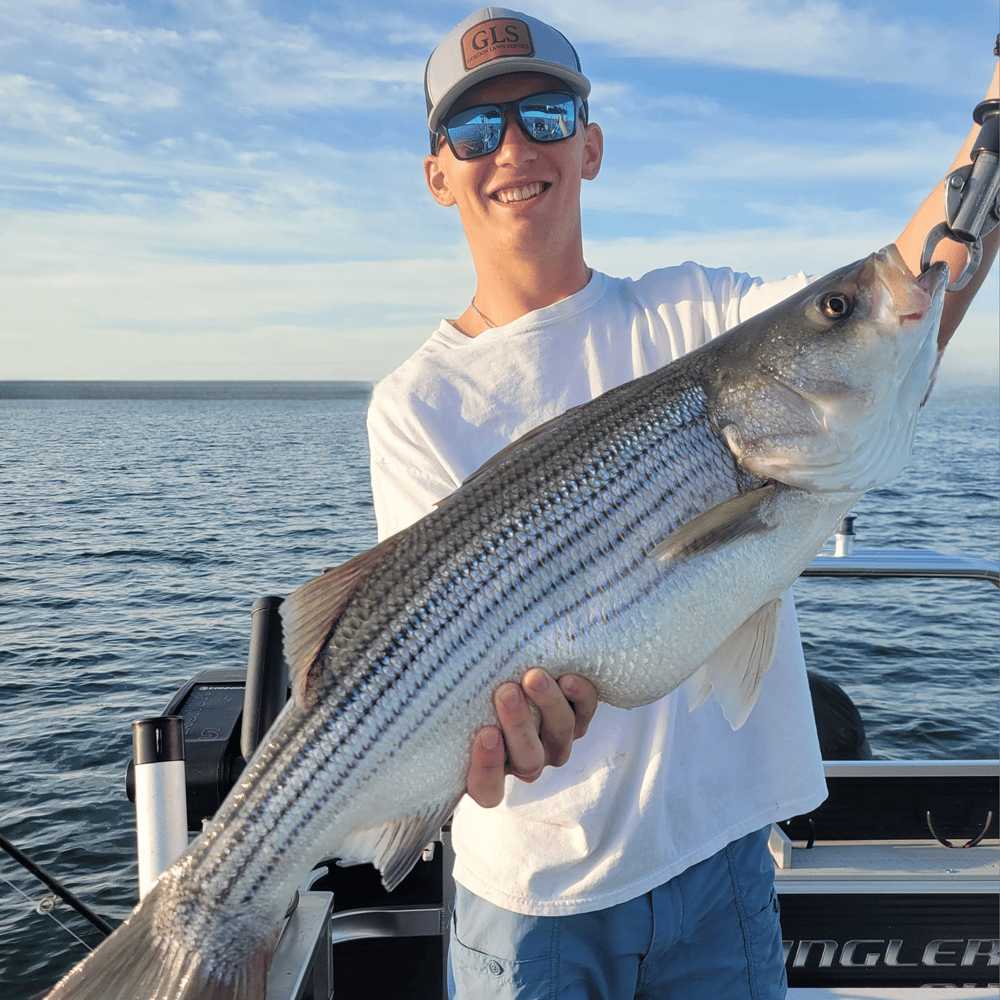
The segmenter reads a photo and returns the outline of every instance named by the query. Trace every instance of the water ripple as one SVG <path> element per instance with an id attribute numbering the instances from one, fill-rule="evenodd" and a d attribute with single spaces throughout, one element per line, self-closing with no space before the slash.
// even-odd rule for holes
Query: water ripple
<path id="1" fill-rule="evenodd" d="M 132 719 L 161 712 L 174 691 L 200 669 L 246 665 L 251 603 L 259 596 L 284 593 L 374 543 L 364 423 L 367 390 L 345 399 L 153 399 L 8 400 L 0 409 L 7 481 L 0 497 L 0 657 L 4 679 L 0 695 L 2 830 L 104 914 L 122 920 L 135 900 L 134 817 L 123 788 Z M 997 744 L 998 685 L 995 642 L 1000 616 L 993 588 L 958 582 L 926 587 L 923 581 L 829 581 L 812 578 L 795 586 L 808 663 L 847 687 L 862 712 L 875 753 L 882 758 L 994 756 Z M 997 395 L 935 396 L 921 422 L 914 459 L 904 478 L 864 498 L 857 509 L 859 546 L 927 547 L 996 557 L 998 550 Z M 0 981 L 11 1000 L 39 991 L 82 954 L 82 947 L 0 882 Z M 0 873 L 37 899 L 46 894 L 1 857 Z M 63 909 L 59 916 L 92 943 L 88 925 Z"/>

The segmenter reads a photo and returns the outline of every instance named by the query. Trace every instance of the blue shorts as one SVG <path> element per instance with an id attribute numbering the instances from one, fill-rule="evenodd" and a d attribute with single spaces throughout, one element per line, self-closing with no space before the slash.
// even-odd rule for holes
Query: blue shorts
<path id="1" fill-rule="evenodd" d="M 773 866 L 767 846 L 768 828 L 737 841 L 649 893 L 605 910 L 557 917 L 532 917 L 497 908 L 456 884 L 456 907 L 451 926 L 449 996 L 454 1000 L 627 1000 L 634 998 L 669 998 L 673 1000 L 781 1000 L 787 988 Z"/>

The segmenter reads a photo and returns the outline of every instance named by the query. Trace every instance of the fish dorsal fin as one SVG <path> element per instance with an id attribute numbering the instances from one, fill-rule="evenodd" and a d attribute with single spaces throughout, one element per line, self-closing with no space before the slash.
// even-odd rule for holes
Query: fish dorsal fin
<path id="1" fill-rule="evenodd" d="M 774 657 L 777 643 L 782 599 L 777 598 L 758 609 L 714 652 L 688 681 L 686 688 L 690 711 L 696 709 L 710 693 L 714 695 L 731 727 L 736 730 L 744 724 L 758 697 L 764 677 Z"/>
<path id="2" fill-rule="evenodd" d="M 395 889 L 416 863 L 426 846 L 438 836 L 441 827 L 457 806 L 459 797 L 443 804 L 435 803 L 419 813 L 391 821 L 383 825 L 353 832 L 338 844 L 334 851 L 340 865 L 350 865 L 371 862 L 379 869 L 384 887 L 390 892 Z"/>
<path id="3" fill-rule="evenodd" d="M 572 419 L 571 415 L 576 414 L 597 404 L 606 405 L 608 400 L 621 395 L 626 395 L 635 391 L 636 380 L 631 380 L 607 390 L 593 399 L 575 405 L 531 429 L 504 447 L 468 476 L 461 484 L 462 488 L 478 479 L 534 438 L 538 437 L 558 423 Z M 436 506 L 443 504 L 449 497 L 444 497 Z M 641 378 L 650 378 L 655 372 Z"/>
<path id="4" fill-rule="evenodd" d="M 742 538 L 770 531 L 776 524 L 770 510 L 777 488 L 774 482 L 733 497 L 686 522 L 674 531 L 650 553 L 652 557 L 664 562 L 682 562 L 713 551 Z"/>
<path id="5" fill-rule="evenodd" d="M 502 462 L 511 454 L 533 439 L 540 436 L 556 424 L 571 419 L 571 415 L 592 407 L 600 401 L 605 402 L 611 398 L 634 391 L 634 382 L 627 382 L 606 391 L 594 399 L 583 402 L 570 407 L 563 412 L 541 423 L 510 443 L 490 458 L 463 481 L 462 488 L 477 479 Z"/>
<path id="6" fill-rule="evenodd" d="M 310 708 L 315 700 L 320 669 L 319 656 L 337 621 L 350 600 L 361 586 L 376 570 L 394 545 L 394 538 L 390 537 L 371 549 L 305 583 L 283 601 L 280 608 L 283 625 L 285 659 L 288 665 L 292 696 L 304 708 Z"/>
<path id="7" fill-rule="evenodd" d="M 463 480 L 460 488 L 463 488 L 482 477 L 505 460 L 510 455 L 532 439 L 539 436 L 555 423 L 562 420 L 571 412 L 589 404 L 580 404 L 536 426 L 503 448 L 488 459 L 479 467 Z M 445 497 L 435 506 L 439 506 L 449 498 Z"/>

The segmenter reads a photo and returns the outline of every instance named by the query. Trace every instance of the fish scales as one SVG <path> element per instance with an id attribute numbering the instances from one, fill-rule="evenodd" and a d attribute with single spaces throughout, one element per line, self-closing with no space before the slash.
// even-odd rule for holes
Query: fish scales
<path id="1" fill-rule="evenodd" d="M 735 727 L 747 717 L 770 657 L 763 637 L 776 630 L 776 599 L 788 587 L 863 489 L 896 473 L 910 447 L 915 418 L 933 374 L 935 336 L 946 272 L 938 267 L 915 281 L 891 248 L 839 271 L 676 363 L 576 408 L 502 452 L 427 518 L 296 592 L 283 604 L 293 695 L 211 824 L 186 855 L 161 877 L 127 923 L 53 989 L 49 1000 L 234 1000 L 262 1000 L 269 958 L 288 900 L 316 859 L 328 857 L 376 861 L 389 888 L 400 880 L 463 791 L 470 743 L 480 725 L 492 719 L 491 695 L 497 684 L 540 662 L 554 672 L 575 668 L 595 680 L 603 700 L 625 707 L 647 703 L 695 675 L 697 698 L 710 686 Z M 854 314 L 824 321 L 821 306 L 827 293 L 852 301 Z"/>
<path id="2" fill-rule="evenodd" d="M 468 736 L 490 717 L 488 692 L 502 679 L 535 662 L 580 661 L 585 655 L 600 656 L 601 644 L 580 645 L 591 635 L 606 646 L 610 624 L 629 629 L 639 649 L 657 638 L 634 615 L 637 604 L 653 598 L 666 577 L 650 566 L 647 553 L 678 523 L 735 488 L 738 474 L 730 452 L 704 422 L 705 396 L 689 389 L 679 400 L 674 387 L 651 378 L 608 400 L 610 433 L 606 438 L 589 436 L 575 449 L 580 434 L 572 429 L 554 435 L 511 463 L 508 475 L 489 477 L 426 522 L 433 541 L 414 532 L 411 544 L 394 549 L 376 583 L 353 598 L 329 648 L 351 670 L 330 669 L 339 691 L 304 727 L 305 758 L 292 758 L 293 771 L 312 771 L 308 780 L 293 783 L 282 770 L 248 776 L 263 802 L 233 803 L 254 816 L 288 814 L 317 783 L 330 791 L 311 809 L 325 809 L 345 788 L 352 769 L 339 763 L 344 748 L 361 741 L 349 758 L 357 760 L 385 740 L 399 753 L 434 711 L 460 712 L 476 701 L 480 709 L 468 727 Z M 205 879 L 202 891 L 212 899 L 244 891 L 232 878 L 233 865 L 254 886 L 273 877 L 276 862 L 254 864 L 272 832 L 272 824 L 261 824 L 258 838 L 218 845 L 221 884 Z M 526 474 L 532 481 L 521 502 L 510 509 L 507 491 Z M 417 591 L 391 601 L 401 579 L 410 579 Z M 566 600 L 552 604 L 553 580 L 563 581 Z M 471 511 L 485 513 L 474 536 L 469 529 Z M 270 847 L 280 856 L 296 847 L 291 840 Z M 484 551 L 494 553 L 489 574 L 482 571 Z M 420 633 L 423 637 L 413 646 L 397 639 Z M 463 774 L 456 773 L 450 793 L 460 792 Z M 610 480 L 619 483 L 618 496 L 604 490 Z M 717 470 L 716 482 L 710 484 L 705 469 Z M 582 591 L 571 585 L 577 578 L 585 581 Z M 427 560 L 427 552 L 437 552 L 436 564 Z M 196 855 L 191 864 L 206 865 Z"/>
<path id="3" fill-rule="evenodd" d="M 257 824 L 258 835 L 233 844 L 227 837 L 206 845 L 216 859 L 192 855 L 191 866 L 206 872 L 196 895 L 222 902 L 232 894 L 242 902 L 273 878 L 283 856 L 299 848 L 296 836 L 304 822 L 272 843 L 278 816 L 295 815 L 297 803 L 309 798 L 309 820 L 355 789 L 350 779 L 359 761 L 384 742 L 386 755 L 401 752 L 430 715 L 442 709 L 448 716 L 478 704 L 462 737 L 468 739 L 490 717 L 489 690 L 532 663 L 578 665 L 588 656 L 591 675 L 621 660 L 624 635 L 635 653 L 649 652 L 659 639 L 657 622 L 644 620 L 640 610 L 669 580 L 648 559 L 649 551 L 678 524 L 737 489 L 740 476 L 727 446 L 707 427 L 705 394 L 649 376 L 607 399 L 607 435 L 597 436 L 572 426 L 546 436 L 509 463 L 507 474 L 486 477 L 425 522 L 425 532 L 412 532 L 410 544 L 394 549 L 377 581 L 354 597 L 346 609 L 327 653 L 350 669 L 329 668 L 338 690 L 321 711 L 303 721 L 302 750 L 283 767 L 277 763 L 246 776 L 257 800 L 234 800 L 232 809 L 273 820 Z M 456 770 L 441 794 L 452 797 L 460 793 L 465 772 Z M 528 479 L 519 502 L 510 507 L 510 489 Z M 493 552 L 491 572 L 483 573 L 482 552 Z M 420 632 L 423 637 L 411 647 L 397 639 Z M 557 579 L 565 600 L 552 602 Z M 289 751 L 276 743 L 275 763 Z M 408 579 L 416 593 L 398 588 L 402 579 Z M 194 897 L 183 904 L 188 911 L 198 909 Z M 619 484 L 617 493 L 605 490 L 610 480 Z M 624 700 L 649 700 L 647 692 Z M 193 940 L 204 930 L 191 926 Z M 317 800 L 314 787 L 326 789 Z"/>
<path id="4" fill-rule="evenodd" d="M 632 535 L 648 525 L 647 552 L 674 524 L 662 514 L 665 495 L 648 484 L 668 482 L 651 441 L 650 401 L 644 399 L 635 408 L 642 416 L 622 438 L 636 442 L 612 471 L 603 449 L 596 461 L 589 461 L 599 443 L 592 444 L 584 462 L 557 438 L 550 449 L 534 449 L 511 466 L 509 476 L 492 476 L 484 489 L 471 488 L 451 510 L 452 517 L 428 520 L 438 535 L 442 569 L 439 580 L 427 574 L 432 593 L 450 595 L 450 606 L 439 611 L 433 602 L 430 610 L 434 634 L 443 644 L 434 671 L 462 645 L 466 673 L 479 664 L 468 637 L 497 614 L 507 642 L 498 649 L 490 636 L 490 655 L 496 666 L 486 678 L 492 682 L 505 661 L 523 649 L 552 622 L 589 602 L 573 591 L 570 605 L 553 607 L 549 580 L 586 576 L 591 582 L 585 594 L 590 598 L 615 589 L 628 575 L 622 567 L 638 568 L 643 554 L 621 550 L 627 532 L 611 515 L 621 502 L 603 492 L 604 480 L 580 471 L 604 465 L 608 475 L 637 484 L 627 496 Z M 516 505 L 493 523 L 493 534 L 477 538 L 476 547 L 490 546 L 497 554 L 498 567 L 490 576 L 479 572 L 478 556 L 463 565 L 463 553 L 469 553 L 469 511 L 489 511 L 503 503 L 509 481 L 518 481 L 524 464 L 533 480 L 531 505 Z M 732 489 L 735 471 L 730 454 L 713 435 L 714 446 L 728 475 L 720 487 Z M 385 573 L 408 576 L 412 563 L 407 552 L 395 551 Z M 416 624 L 404 615 L 388 624 L 386 635 L 407 634 Z M 453 636 L 453 623 L 460 607 L 463 632 L 460 641 Z M 680 521 L 697 500 L 674 511 L 674 521 Z M 704 497 L 704 465 L 697 480 L 699 501 Z M 616 552 L 602 572 L 598 554 Z M 532 656 L 545 663 L 546 651 L 531 645 Z M 660 448 L 669 456 L 672 442 L 661 436 Z M 574 650 L 554 648 L 549 655 L 572 655 Z M 643 506 L 635 502 L 643 489 L 648 493 Z M 534 609 L 547 609 L 548 617 L 540 620 Z M 528 578 L 540 581 L 534 589 L 526 587 Z M 567 512 L 563 517 L 556 512 L 560 502 Z M 421 552 L 425 545 L 415 540 L 414 548 Z M 374 627 L 374 614 L 367 621 Z"/>

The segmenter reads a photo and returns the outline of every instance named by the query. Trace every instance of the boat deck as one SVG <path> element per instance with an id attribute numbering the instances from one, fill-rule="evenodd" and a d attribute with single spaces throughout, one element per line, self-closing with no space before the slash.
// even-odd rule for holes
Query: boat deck
<path id="1" fill-rule="evenodd" d="M 1000 841 L 985 841 L 972 850 L 949 850 L 934 841 L 879 843 L 845 841 L 834 844 L 818 844 L 808 850 L 792 845 L 790 866 L 776 868 L 776 883 L 780 894 L 824 892 L 829 893 L 939 892 L 997 893 L 1000 882 Z"/>

